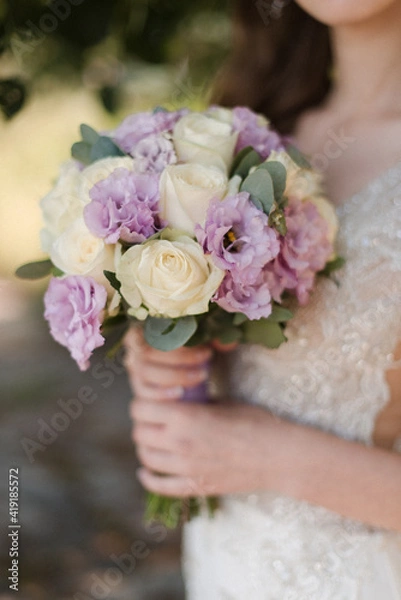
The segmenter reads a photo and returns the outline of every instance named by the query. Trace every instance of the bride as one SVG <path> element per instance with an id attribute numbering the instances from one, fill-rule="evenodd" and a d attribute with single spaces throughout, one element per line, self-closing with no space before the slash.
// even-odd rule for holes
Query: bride
<path id="1" fill-rule="evenodd" d="M 220 83 L 222 104 L 246 104 L 271 118 L 275 126 L 294 137 L 300 148 L 322 172 L 340 221 L 339 252 L 347 261 L 338 275 L 339 286 L 330 280 L 320 281 L 308 306 L 299 309 L 287 329 L 288 342 L 275 351 L 244 345 L 219 355 L 220 404 L 190 405 L 178 402 L 184 386 L 193 386 L 205 379 L 204 365 L 212 350 L 184 348 L 167 354 L 155 351 L 132 334 L 128 341 L 128 363 L 136 396 L 132 406 L 135 442 L 142 465 L 138 477 L 148 490 L 170 496 L 221 495 L 221 504 L 213 519 L 199 515 L 184 528 L 184 566 L 188 600 L 401 600 L 401 102 L 401 2 L 397 0 L 298 0 L 292 3 L 242 0 L 237 4 L 237 36 L 233 56 Z"/>

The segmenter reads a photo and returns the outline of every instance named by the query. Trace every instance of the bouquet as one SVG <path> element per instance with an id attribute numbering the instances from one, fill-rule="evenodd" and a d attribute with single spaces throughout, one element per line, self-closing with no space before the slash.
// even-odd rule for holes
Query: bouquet
<path id="1" fill-rule="evenodd" d="M 249 342 L 276 348 L 285 341 L 285 325 L 292 316 L 287 300 L 293 296 L 303 306 L 314 288 L 317 273 L 329 274 L 342 263 L 333 250 L 338 225 L 334 209 L 324 196 L 319 175 L 313 171 L 304 156 L 286 139 L 273 130 L 266 119 L 245 107 L 229 109 L 212 106 L 201 113 L 184 109 L 171 112 L 161 108 L 128 116 L 116 129 L 100 134 L 87 125 L 81 125 L 82 140 L 72 146 L 72 159 L 62 166 L 60 176 L 51 192 L 41 202 L 44 225 L 41 235 L 42 247 L 50 259 L 24 265 L 16 273 L 28 279 L 52 274 L 44 299 L 46 317 L 54 340 L 67 347 L 81 370 L 87 370 L 93 350 L 105 343 L 105 331 L 122 322 L 141 324 L 147 343 L 165 352 L 185 345 L 206 343 L 216 339 L 224 343 Z M 169 519 L 169 500 L 151 496 L 149 516 Z M 187 396 L 201 400 L 193 389 Z"/>

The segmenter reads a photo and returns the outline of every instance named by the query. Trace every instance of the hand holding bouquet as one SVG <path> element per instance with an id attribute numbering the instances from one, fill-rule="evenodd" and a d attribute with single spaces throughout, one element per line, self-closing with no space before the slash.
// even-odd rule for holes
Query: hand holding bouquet
<path id="1" fill-rule="evenodd" d="M 293 315 L 285 306 L 285 297 L 294 294 L 301 305 L 306 303 L 314 286 L 316 273 L 333 271 L 340 263 L 334 251 L 337 222 L 334 210 L 323 195 L 319 177 L 295 148 L 270 128 L 265 118 L 242 106 L 231 110 L 213 106 L 202 112 L 157 110 L 128 116 L 115 130 L 101 135 L 86 125 L 81 126 L 82 140 L 72 147 L 73 160 L 64 165 L 55 187 L 41 202 L 44 224 L 41 234 L 42 246 L 50 259 L 20 267 L 19 274 L 25 278 L 53 274 L 45 298 L 45 315 L 54 338 L 68 349 L 81 370 L 87 370 L 92 351 L 104 343 L 104 330 L 122 319 L 143 324 L 145 340 L 159 350 L 171 350 L 187 344 L 206 343 L 214 339 L 224 342 L 258 342 L 275 349 L 285 340 L 285 324 Z"/>

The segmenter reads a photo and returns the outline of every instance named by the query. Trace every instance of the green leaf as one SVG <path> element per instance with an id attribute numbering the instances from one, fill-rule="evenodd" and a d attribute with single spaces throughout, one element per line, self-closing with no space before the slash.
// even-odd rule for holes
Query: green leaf
<path id="1" fill-rule="evenodd" d="M 121 156 L 125 156 L 125 153 L 109 138 L 105 136 L 99 136 L 96 142 L 92 146 L 90 154 L 91 162 L 94 162 L 101 159 L 109 157 Z"/>
<path id="2" fill-rule="evenodd" d="M 243 333 L 241 329 L 234 327 L 228 327 L 230 328 L 223 329 L 221 333 L 217 336 L 219 341 L 223 344 L 230 344 L 234 342 L 239 341 L 243 338 Z"/>
<path id="3" fill-rule="evenodd" d="M 293 313 L 289 310 L 275 303 L 273 303 L 272 312 L 270 316 L 269 315 L 268 320 L 273 322 L 282 323 L 286 322 L 292 318 L 293 318 Z"/>
<path id="4" fill-rule="evenodd" d="M 271 177 L 267 170 L 263 169 L 258 169 L 247 177 L 243 182 L 240 189 L 243 191 L 248 192 L 252 201 L 258 209 L 262 204 L 263 210 L 268 215 L 274 203 L 274 195 L 273 182 Z"/>
<path id="5" fill-rule="evenodd" d="M 280 201 L 284 193 L 286 185 L 287 172 L 284 166 L 278 161 L 265 161 L 257 168 L 267 170 L 272 178 L 274 190 L 274 195 L 276 202 Z"/>
<path id="6" fill-rule="evenodd" d="M 319 272 L 318 271 L 318 275 L 320 275 L 328 277 L 334 272 L 344 266 L 345 262 L 346 262 L 344 258 L 340 256 L 339 256 L 334 259 L 326 264 L 325 268 Z"/>
<path id="7" fill-rule="evenodd" d="M 89 143 L 81 141 L 82 142 L 77 142 L 72 145 L 71 152 L 72 157 L 84 164 L 87 165 L 91 164 L 91 151 L 92 147 Z"/>
<path id="8" fill-rule="evenodd" d="M 106 278 L 114 289 L 119 292 L 121 287 L 121 283 L 117 278 L 115 273 L 107 270 L 104 270 L 103 272 Z"/>
<path id="9" fill-rule="evenodd" d="M 279 209 L 274 209 L 269 215 L 269 219 L 268 223 L 271 227 L 275 228 L 280 235 L 285 236 L 287 232 L 287 228 L 285 216 L 283 210 Z"/>
<path id="10" fill-rule="evenodd" d="M 287 340 L 279 323 L 274 322 L 263 318 L 256 321 L 248 321 L 245 325 L 244 329 L 245 339 L 246 342 L 264 345 L 269 348 L 278 348 L 281 344 Z"/>
<path id="11" fill-rule="evenodd" d="M 85 124 L 81 124 L 80 128 L 80 132 L 82 137 L 82 140 L 92 146 L 93 145 L 97 142 L 100 136 L 94 129 L 89 126 Z"/>
<path id="12" fill-rule="evenodd" d="M 242 325 L 243 323 L 247 321 L 248 317 L 245 314 L 241 313 L 235 313 L 235 315 L 233 321 L 233 325 L 236 326 Z"/>
<path id="13" fill-rule="evenodd" d="M 51 274 L 53 266 L 52 262 L 47 259 L 41 261 L 31 262 L 21 266 L 16 270 L 15 275 L 22 279 L 35 280 L 40 279 L 47 276 Z"/>
<path id="14" fill-rule="evenodd" d="M 230 177 L 237 175 L 241 176 L 244 179 L 248 174 L 251 168 L 260 164 L 262 160 L 261 156 L 250 146 L 248 146 L 239 152 L 234 159 L 231 169 L 230 173 Z"/>
<path id="15" fill-rule="evenodd" d="M 294 145 L 290 144 L 288 144 L 285 149 L 287 153 L 294 162 L 301 168 L 308 169 L 312 169 L 311 165 L 303 153 L 300 152 Z"/>
<path id="16" fill-rule="evenodd" d="M 145 321 L 144 330 L 144 337 L 148 344 L 157 349 L 164 351 L 170 351 L 184 346 L 190 339 L 196 331 L 197 327 L 197 319 L 193 316 L 179 318 L 175 320 L 167 318 L 148 317 Z"/>

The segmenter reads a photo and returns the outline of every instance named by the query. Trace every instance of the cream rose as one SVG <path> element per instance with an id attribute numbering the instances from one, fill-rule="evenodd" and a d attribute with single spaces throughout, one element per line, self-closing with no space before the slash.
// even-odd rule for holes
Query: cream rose
<path id="1" fill-rule="evenodd" d="M 151 240 L 140 245 L 132 246 L 122 256 L 117 268 L 117 277 L 121 284 L 121 294 L 130 306 L 128 313 L 143 320 L 147 315 L 175 318 L 207 312 L 210 300 L 218 288 L 224 276 L 224 272 L 215 266 L 208 256 L 204 255 L 201 246 L 190 237 L 168 231 L 165 235 L 171 239 Z"/>
<path id="2" fill-rule="evenodd" d="M 50 254 L 51 247 L 57 239 L 77 218 L 82 217 L 84 206 L 89 203 L 91 199 L 89 193 L 91 188 L 97 183 L 112 173 L 117 168 L 122 167 L 133 170 L 134 162 L 131 158 L 119 157 L 113 157 L 100 160 L 82 170 L 79 169 L 78 164 L 74 161 L 69 161 L 62 166 L 59 178 L 54 188 L 40 202 L 44 227 L 40 233 L 42 250 Z"/>
<path id="3" fill-rule="evenodd" d="M 91 200 L 89 193 L 92 187 L 101 180 L 106 179 L 116 168 L 124 168 L 130 170 L 134 170 L 134 162 L 132 158 L 126 157 L 112 157 L 99 160 L 87 167 L 82 171 L 79 189 L 79 194 L 81 202 L 83 206 L 89 203 Z"/>
<path id="4" fill-rule="evenodd" d="M 105 284 L 105 279 L 103 274 L 103 270 L 112 270 L 114 262 L 114 251 L 113 247 L 109 245 L 105 245 L 104 241 L 94 236 L 87 228 L 83 218 L 78 218 L 61 234 L 53 244 L 50 250 L 50 257 L 54 265 L 65 273 L 73 275 L 89 275 L 93 277 L 100 283 Z"/>
<path id="5" fill-rule="evenodd" d="M 192 235 L 194 234 L 195 223 L 204 224 L 208 207 L 213 198 L 221 199 L 227 194 L 228 182 L 226 175 L 219 168 L 196 164 L 183 164 L 181 165 L 170 165 L 165 168 L 160 179 L 160 216 L 168 222 L 169 226 L 186 232 Z"/>
<path id="6" fill-rule="evenodd" d="M 329 241 L 333 244 L 336 238 L 339 226 L 338 219 L 334 207 L 323 194 L 321 182 L 321 175 L 310 169 L 303 169 L 296 164 L 286 152 L 282 151 L 278 152 L 272 151 L 268 161 L 274 160 L 279 162 L 284 165 L 287 171 L 287 179 L 285 193 L 288 196 L 292 196 L 301 200 L 307 200 L 313 203 L 316 207 L 320 215 L 327 221 L 329 232 Z"/>
<path id="7" fill-rule="evenodd" d="M 287 179 L 285 193 L 288 196 L 292 196 L 302 200 L 322 194 L 321 175 L 310 169 L 306 169 L 299 167 L 285 151 L 272 151 L 266 162 L 273 161 L 278 161 L 286 168 L 287 174 Z"/>
<path id="8" fill-rule="evenodd" d="M 190 113 L 179 120 L 174 127 L 173 136 L 173 141 L 179 161 L 190 163 L 201 163 L 218 167 L 226 172 L 231 165 L 237 140 L 238 133 L 233 131 L 231 124 L 207 114 L 195 113 Z"/>
<path id="9" fill-rule="evenodd" d="M 81 174 L 76 161 L 70 161 L 63 164 L 61 168 L 59 177 L 54 187 L 40 202 L 44 227 L 40 233 L 41 245 L 44 252 L 49 253 L 52 244 L 59 235 L 77 218 L 82 215 L 82 207 L 78 192 Z"/>
<path id="10" fill-rule="evenodd" d="M 316 207 L 319 213 L 326 221 L 328 225 L 329 239 L 332 244 L 334 244 L 336 237 L 338 232 L 339 226 L 338 218 L 334 206 L 323 196 L 316 196 L 308 198 L 308 200 L 313 203 Z"/>

